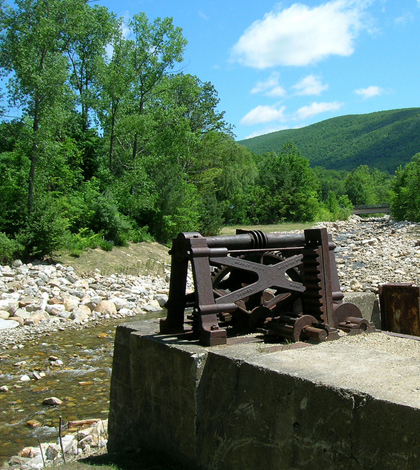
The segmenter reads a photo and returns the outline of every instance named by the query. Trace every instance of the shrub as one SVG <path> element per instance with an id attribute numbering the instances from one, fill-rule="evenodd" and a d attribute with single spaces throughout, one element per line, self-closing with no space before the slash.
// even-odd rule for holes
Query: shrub
<path id="1" fill-rule="evenodd" d="M 0 231 L 0 264 L 10 264 L 13 260 L 21 257 L 23 253 L 24 248 L 17 240 L 8 238 L 6 234 Z"/>
<path id="2" fill-rule="evenodd" d="M 46 255 L 51 255 L 53 251 L 60 247 L 69 224 L 68 219 L 62 215 L 63 213 L 62 208 L 58 200 L 54 199 L 50 194 L 36 201 L 32 212 L 28 217 L 25 227 L 20 230 L 16 237 L 17 241 L 24 246 L 24 257 L 29 259 L 36 257 L 41 258 Z"/>

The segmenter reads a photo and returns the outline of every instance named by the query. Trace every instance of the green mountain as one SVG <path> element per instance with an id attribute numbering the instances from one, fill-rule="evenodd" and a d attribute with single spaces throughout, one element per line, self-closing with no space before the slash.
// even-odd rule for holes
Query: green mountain
<path id="1" fill-rule="evenodd" d="M 279 131 L 240 141 L 238 142 L 257 154 L 263 154 L 270 151 L 281 152 L 284 144 L 288 142 L 293 142 L 304 157 L 308 159 L 312 167 L 321 166 L 328 169 L 345 170 L 349 171 L 361 165 L 365 165 L 393 173 L 399 166 L 408 163 L 414 155 L 420 151 L 420 108 L 391 110 L 359 115 L 349 115 L 333 118 L 302 128 Z"/>

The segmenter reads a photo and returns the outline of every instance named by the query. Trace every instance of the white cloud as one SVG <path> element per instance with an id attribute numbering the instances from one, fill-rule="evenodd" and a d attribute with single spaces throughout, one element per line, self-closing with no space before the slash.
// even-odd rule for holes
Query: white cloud
<path id="1" fill-rule="evenodd" d="M 284 106 L 278 109 L 274 106 L 262 106 L 260 105 L 255 108 L 245 115 L 241 120 L 241 124 L 246 125 L 251 125 L 270 122 L 278 120 L 284 120 L 284 114 L 285 108 Z"/>
<path id="2" fill-rule="evenodd" d="M 354 52 L 354 40 L 361 29 L 368 28 L 363 10 L 370 4 L 370 0 L 334 0 L 312 8 L 302 4 L 296 3 L 285 9 L 278 9 L 266 14 L 262 20 L 255 21 L 242 35 L 231 51 L 231 60 L 237 61 L 243 65 L 261 69 L 280 65 L 293 66 L 302 66 L 318 62 L 331 55 L 348 56 Z"/>
<path id="3" fill-rule="evenodd" d="M 368 99 L 373 97 L 378 96 L 384 93 L 383 89 L 377 86 L 369 86 L 369 87 L 362 89 L 355 90 L 355 93 L 363 97 L 363 99 Z"/>
<path id="4" fill-rule="evenodd" d="M 404 14 L 399 17 L 396 17 L 394 21 L 397 26 L 403 26 L 407 24 L 408 23 L 415 21 L 415 19 L 414 15 L 410 12 L 405 12 Z M 418 2 L 419 4 L 420 6 L 420 2 Z"/>
<path id="5" fill-rule="evenodd" d="M 306 96 L 310 95 L 320 95 L 324 91 L 328 89 L 328 84 L 323 84 L 321 80 L 317 77 L 313 75 L 308 75 L 308 76 L 299 81 L 299 82 L 291 88 L 297 89 L 296 94 Z"/>
<path id="6" fill-rule="evenodd" d="M 268 96 L 273 97 L 282 97 L 286 95 L 286 90 L 279 85 L 279 72 L 273 72 L 266 81 L 258 81 L 257 83 L 251 91 L 254 94 L 259 93 L 263 93 Z"/>
<path id="7" fill-rule="evenodd" d="M 343 103 L 335 102 L 323 102 L 319 103 L 314 101 L 311 105 L 302 107 L 295 113 L 295 117 L 302 120 L 329 111 L 336 111 L 340 109 L 343 105 Z"/>

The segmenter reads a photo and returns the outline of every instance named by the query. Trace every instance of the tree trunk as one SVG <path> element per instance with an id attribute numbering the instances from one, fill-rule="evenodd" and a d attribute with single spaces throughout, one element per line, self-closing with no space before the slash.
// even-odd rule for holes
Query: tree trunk
<path id="1" fill-rule="evenodd" d="M 29 177 L 28 202 L 28 215 L 31 215 L 33 210 L 34 193 L 35 179 L 35 175 L 38 158 L 38 144 L 39 118 L 39 100 L 35 98 L 35 107 L 33 127 L 33 142 L 30 160 L 31 161 Z"/>

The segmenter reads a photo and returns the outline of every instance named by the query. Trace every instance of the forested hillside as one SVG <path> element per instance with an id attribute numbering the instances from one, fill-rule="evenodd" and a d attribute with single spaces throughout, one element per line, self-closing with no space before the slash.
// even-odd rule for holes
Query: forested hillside
<path id="1" fill-rule="evenodd" d="M 350 171 L 362 164 L 392 173 L 401 165 L 408 163 L 415 154 L 420 151 L 420 108 L 410 108 L 377 112 L 368 114 L 343 116 L 330 119 L 299 129 L 284 130 L 244 140 L 239 142 L 255 153 L 260 154 L 271 151 L 280 152 L 284 144 L 291 141 L 298 147 L 304 158 L 309 159 L 311 167 L 320 166 L 329 169 Z"/>

